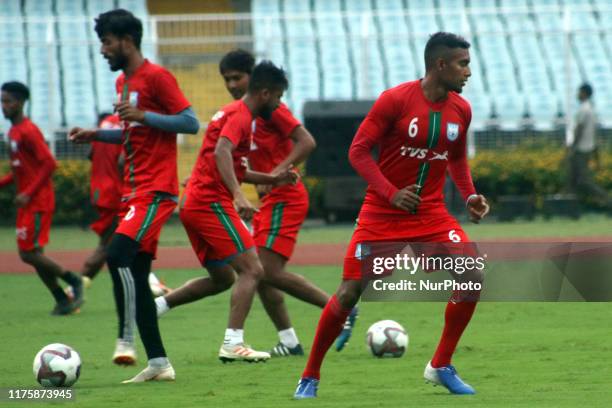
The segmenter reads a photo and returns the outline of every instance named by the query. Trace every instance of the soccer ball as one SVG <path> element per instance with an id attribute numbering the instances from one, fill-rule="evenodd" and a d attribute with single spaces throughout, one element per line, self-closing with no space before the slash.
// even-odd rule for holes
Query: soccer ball
<path id="1" fill-rule="evenodd" d="M 36 355 L 33 364 L 33 372 L 36 379 L 43 387 L 70 387 L 77 381 L 80 375 L 81 361 L 79 354 L 73 349 L 65 344 L 55 343 L 43 347 Z"/>
<path id="2" fill-rule="evenodd" d="M 397 322 L 390 320 L 382 320 L 371 325 L 367 332 L 367 345 L 373 355 L 377 357 L 401 357 L 407 349 L 409 341 L 408 335 L 404 328 Z"/>

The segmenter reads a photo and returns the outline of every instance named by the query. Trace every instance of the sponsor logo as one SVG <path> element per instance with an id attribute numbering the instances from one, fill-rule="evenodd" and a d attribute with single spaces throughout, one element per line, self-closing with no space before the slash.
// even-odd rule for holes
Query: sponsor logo
<path id="1" fill-rule="evenodd" d="M 18 145 L 17 141 L 13 140 L 11 140 L 10 143 L 10 148 L 13 153 L 17 153 L 18 149 Z"/>
<path id="2" fill-rule="evenodd" d="M 448 161 L 448 151 L 444 151 L 443 153 L 439 153 L 429 149 L 425 148 L 418 148 L 406 146 L 401 146 L 400 151 L 401 156 L 423 160 L 433 161 L 434 160 L 441 160 Z"/>
<path id="3" fill-rule="evenodd" d="M 417 148 L 406 146 L 402 146 L 400 150 L 400 154 L 407 157 L 421 159 L 425 159 L 429 150 L 430 149 Z"/>
<path id="4" fill-rule="evenodd" d="M 429 159 L 430 161 L 435 160 L 443 160 L 448 161 L 448 151 L 444 151 L 444 153 L 440 154 L 437 153 L 433 151 L 432 150 L 433 156 Z"/>
<path id="5" fill-rule="evenodd" d="M 447 137 L 449 141 L 454 141 L 458 138 L 459 134 L 459 124 L 450 122 L 448 123 L 447 124 Z"/>

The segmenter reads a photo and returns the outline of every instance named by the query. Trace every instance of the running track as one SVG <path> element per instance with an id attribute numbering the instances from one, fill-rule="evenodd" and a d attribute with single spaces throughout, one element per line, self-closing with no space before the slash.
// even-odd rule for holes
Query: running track
<path id="1" fill-rule="evenodd" d="M 334 265 L 341 267 L 346 249 L 348 243 L 333 244 L 298 244 L 289 265 L 306 266 Z M 160 247 L 158 251 L 158 258 L 153 265 L 155 269 L 193 269 L 202 267 L 190 247 Z M 81 250 L 48 251 L 47 255 L 58 262 L 67 269 L 78 272 L 91 250 Z M 12 274 L 35 273 L 32 267 L 22 263 L 16 251 L 0 251 L 0 274 Z M 588 237 L 553 237 L 532 239 L 483 240 L 478 242 L 505 242 L 528 243 L 565 242 L 612 242 L 612 236 L 592 236 Z"/>

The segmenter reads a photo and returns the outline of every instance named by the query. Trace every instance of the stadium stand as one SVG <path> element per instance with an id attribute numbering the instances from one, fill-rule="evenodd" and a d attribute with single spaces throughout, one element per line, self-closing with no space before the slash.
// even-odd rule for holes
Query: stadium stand
<path id="1" fill-rule="evenodd" d="M 528 0 L 445 0 L 442 8 L 437 0 L 377 0 L 355 1 L 341 0 L 301 2 L 286 0 L 252 0 L 255 52 L 287 66 L 294 89 L 288 101 L 295 111 L 301 112 L 303 102 L 318 99 L 351 100 L 372 98 L 386 88 L 423 75 L 422 57 L 427 36 L 438 29 L 461 33 L 473 43 L 471 53 L 473 75 L 466 90 L 466 96 L 472 104 L 474 113 L 473 127 L 477 130 L 496 124 L 501 130 L 518 130 L 528 125 L 538 130 L 551 130 L 569 107 L 564 105 L 568 97 L 566 84 L 570 84 L 572 101 L 575 89 L 583 81 L 591 82 L 597 90 L 595 97 L 596 106 L 602 125 L 612 127 L 612 77 L 612 32 L 606 22 L 612 21 L 612 5 L 609 1 L 555 0 L 532 1 Z M 281 35 L 287 47 L 273 45 L 274 52 L 270 51 L 270 40 Z M 268 22 L 261 27 L 264 15 Z M 274 27 L 277 19 L 282 23 Z"/>
<path id="2" fill-rule="evenodd" d="M 192 98 L 203 121 L 224 99 L 215 72 L 215 65 L 223 51 L 236 46 L 252 47 L 259 58 L 267 58 L 288 69 L 291 84 L 285 100 L 300 118 L 304 102 L 315 100 L 363 100 L 375 98 L 382 90 L 423 75 L 423 49 L 428 35 L 438 29 L 461 33 L 472 42 L 472 76 L 464 93 L 473 106 L 473 130 L 481 130 L 494 126 L 511 131 L 530 126 L 537 130 L 552 130 L 568 112 L 574 112 L 574 91 L 582 81 L 593 83 L 595 105 L 601 124 L 612 129 L 612 2 L 608 0 L 441 0 L 250 0 L 250 16 L 219 15 L 218 23 L 202 19 L 169 21 L 149 18 L 148 7 L 176 13 L 186 4 L 192 4 L 195 11 L 204 9 L 228 13 L 232 7 L 229 1 L 200 2 L 188 0 L 176 0 L 183 6 L 172 9 L 168 2 L 156 0 L 24 0 L 20 1 L 0 1 L 0 45 L 3 57 L 0 61 L 0 79 L 26 81 L 33 91 L 29 115 L 46 130 L 90 124 L 97 113 L 110 110 L 116 97 L 112 84 L 116 76 L 99 53 L 99 45 L 93 29 L 93 16 L 115 7 L 125 7 L 144 20 L 143 52 L 155 61 L 159 50 L 165 57 L 164 63 L 181 77 L 190 78 L 185 87 L 194 88 Z M 186 30 L 185 43 L 180 45 L 180 29 Z M 200 44 L 196 38 L 209 39 Z"/>

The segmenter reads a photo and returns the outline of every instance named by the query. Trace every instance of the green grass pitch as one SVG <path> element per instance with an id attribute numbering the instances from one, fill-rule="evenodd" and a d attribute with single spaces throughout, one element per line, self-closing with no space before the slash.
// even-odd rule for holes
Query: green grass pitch
<path id="1" fill-rule="evenodd" d="M 79 407 L 155 407 L 160 406 L 201 407 L 364 407 L 387 406 L 478 407 L 608 407 L 612 399 L 610 326 L 612 311 L 608 303 L 481 303 L 453 359 L 464 379 L 476 387 L 478 395 L 468 397 L 456 397 L 424 383 L 422 372 L 436 345 L 443 322 L 444 303 L 361 303 L 360 317 L 348 348 L 339 354 L 332 349 L 324 363 L 319 398 L 315 401 L 293 401 L 291 398 L 306 358 L 275 359 L 263 364 L 232 363 L 223 365 L 216 357 L 227 322 L 229 292 L 172 311 L 161 319 L 160 323 L 166 348 L 177 373 L 176 383 L 119 384 L 144 367 L 144 352 L 139 343 L 139 365 L 135 368 L 118 368 L 110 362 L 116 332 L 116 320 L 108 273 L 103 272 L 86 295 L 88 299 L 79 316 L 49 317 L 52 299 L 35 275 L 0 275 L 0 363 L 0 387 L 36 387 L 31 368 L 33 357 L 43 345 L 61 341 L 74 347 L 83 358 L 82 375 L 75 387 L 77 401 L 66 406 Z M 496 238 L 598 236 L 610 235 L 609 217 L 588 216 L 576 221 L 560 219 L 545 222 L 540 220 L 500 224 L 466 225 L 466 230 L 473 240 Z M 370 324 L 382 319 L 393 319 L 404 325 L 410 336 L 409 351 L 401 359 L 375 359 L 365 348 L 365 333 Z M 246 340 L 258 349 L 268 349 L 278 342 L 274 328 L 257 299 L 246 325 Z M 303 345 L 309 351 L 320 310 L 291 298 L 286 298 L 292 320 Z M 50 249 L 91 249 L 96 243 L 95 234 L 70 227 L 52 229 Z M 300 237 L 300 243 L 325 243 L 348 242 L 351 226 L 305 228 Z M 341 266 L 327 267 L 293 267 L 293 271 L 304 274 L 331 293 L 338 286 Z M 180 224 L 166 226 L 159 243 L 165 246 L 186 246 L 188 242 Z M 202 270 L 162 270 L 157 272 L 174 288 L 190 278 L 203 274 Z M 0 228 L 0 251 L 15 251 L 14 228 Z M 39 407 L 64 403 L 0 402 L 1 406 Z"/>
<path id="2" fill-rule="evenodd" d="M 167 351 L 177 372 L 177 381 L 173 383 L 119 384 L 144 367 L 144 352 L 139 343 L 139 365 L 135 369 L 112 366 L 110 359 L 114 344 L 116 321 L 108 274 L 103 272 L 86 295 L 87 301 L 80 314 L 67 317 L 50 317 L 51 298 L 34 275 L 0 275 L 1 333 L 2 341 L 0 387 L 36 387 L 31 367 L 34 354 L 47 343 L 63 342 L 72 346 L 80 353 L 83 361 L 81 378 L 75 386 L 76 402 L 63 406 L 86 407 L 282 407 L 348 407 L 405 406 L 460 407 L 607 407 L 612 397 L 611 374 L 612 343 L 610 337 L 611 307 L 605 303 L 481 303 L 453 359 L 464 379 L 476 387 L 478 395 L 458 398 L 424 383 L 421 372 L 432 354 L 441 331 L 444 303 L 362 303 L 358 322 L 351 342 L 343 352 L 330 351 L 324 364 L 319 397 L 316 401 L 293 401 L 291 397 L 306 359 L 294 357 L 272 360 L 264 364 L 233 363 L 224 365 L 216 358 L 226 325 L 229 297 L 227 293 L 173 310 L 161 319 L 160 324 Z M 405 326 L 410 336 L 409 351 L 400 359 L 375 359 L 365 348 L 365 333 L 370 324 L 382 319 L 394 319 Z M 278 336 L 257 300 L 245 327 L 246 340 L 259 349 L 268 349 L 276 343 Z M 287 302 L 301 341 L 309 351 L 320 310 L 288 297 Z M 307 276 L 328 291 L 334 290 L 339 282 L 340 267 L 295 267 L 294 271 Z M 175 286 L 203 272 L 195 270 L 162 270 L 157 273 Z M 7 403 L 6 407 L 45 406 L 50 403 Z"/>

